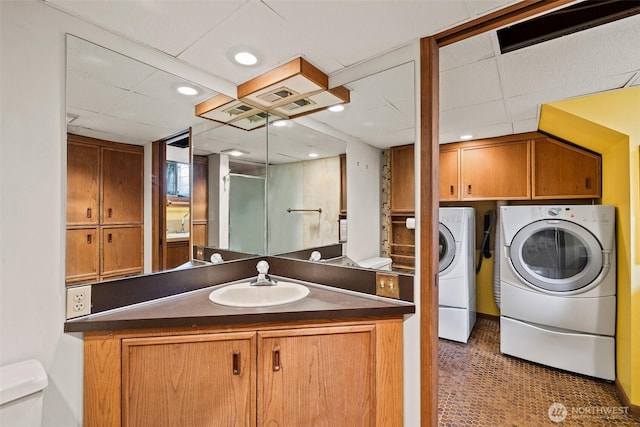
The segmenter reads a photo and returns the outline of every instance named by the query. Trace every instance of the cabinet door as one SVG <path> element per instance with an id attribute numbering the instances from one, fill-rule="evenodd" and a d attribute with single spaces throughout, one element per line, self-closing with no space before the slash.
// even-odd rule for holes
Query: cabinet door
<path id="1" fill-rule="evenodd" d="M 143 226 L 124 226 L 122 227 L 106 227 L 102 228 L 102 270 L 101 275 L 111 277 L 142 273 L 143 259 L 142 243 L 143 235 Z"/>
<path id="2" fill-rule="evenodd" d="M 207 223 L 193 223 L 192 226 L 192 236 L 191 234 L 192 241 L 193 246 L 207 246 L 207 240 L 208 227 Z"/>
<path id="3" fill-rule="evenodd" d="M 414 190 L 415 186 L 414 147 L 412 144 L 407 146 L 395 147 L 391 147 L 391 211 L 400 213 L 405 212 L 414 212 Z"/>
<path id="4" fill-rule="evenodd" d="M 102 148 L 102 197 L 101 216 L 103 224 L 143 223 L 143 153 L 106 148 Z"/>
<path id="5" fill-rule="evenodd" d="M 201 335 L 122 339 L 122 426 L 161 426 L 165 427 L 206 426 L 255 426 L 255 332 L 239 332 Z"/>
<path id="6" fill-rule="evenodd" d="M 529 140 L 461 148 L 462 200 L 485 200 L 489 199 L 506 200 L 530 199 L 530 145 Z"/>
<path id="7" fill-rule="evenodd" d="M 193 185 L 192 198 L 193 204 L 192 221 L 207 221 L 208 177 L 208 162 L 206 157 L 194 156 L 193 165 Z"/>
<path id="8" fill-rule="evenodd" d="M 459 150 L 455 149 L 445 150 L 441 149 L 439 156 L 440 167 L 439 186 L 439 200 L 444 201 L 459 200 L 460 196 L 459 187 Z"/>
<path id="9" fill-rule="evenodd" d="M 99 221 L 98 201 L 99 199 L 99 162 L 100 148 L 96 146 L 74 143 L 70 141 L 67 145 L 67 225 L 97 225 Z"/>
<path id="10" fill-rule="evenodd" d="M 167 242 L 166 247 L 166 263 L 165 268 L 168 269 L 174 268 L 185 263 L 190 260 L 189 245 L 189 241 L 178 241 L 176 242 Z"/>
<path id="11" fill-rule="evenodd" d="M 91 228 L 71 229 L 67 230 L 66 235 L 66 283 L 70 284 L 76 283 L 96 281 L 98 279 L 99 257 L 99 249 L 98 230 L 96 226 Z"/>
<path id="12" fill-rule="evenodd" d="M 601 198 L 601 159 L 599 155 L 547 138 L 533 140 L 533 165 L 532 190 L 534 199 L 575 198 Z"/>
<path id="13" fill-rule="evenodd" d="M 375 325 L 348 327 L 330 327 L 258 332 L 258 426 L 298 427 L 303 426 L 345 426 L 354 427 L 375 425 Z"/>

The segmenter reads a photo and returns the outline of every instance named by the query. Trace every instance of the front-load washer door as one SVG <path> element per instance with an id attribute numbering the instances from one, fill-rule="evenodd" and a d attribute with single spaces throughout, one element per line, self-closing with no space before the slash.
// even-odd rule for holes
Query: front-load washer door
<path id="1" fill-rule="evenodd" d="M 443 224 L 439 222 L 439 273 L 440 273 L 447 269 L 452 263 L 455 257 L 456 243 L 453 235 L 449 229 Z"/>
<path id="2" fill-rule="evenodd" d="M 604 268 L 608 268 L 608 263 L 605 263 L 602 248 L 597 239 L 586 229 L 572 222 L 561 220 L 541 220 L 529 224 L 518 231 L 514 237 L 510 247 L 510 259 L 513 267 L 519 276 L 530 285 L 544 291 L 575 293 L 586 291 L 593 282 L 597 279 Z"/>

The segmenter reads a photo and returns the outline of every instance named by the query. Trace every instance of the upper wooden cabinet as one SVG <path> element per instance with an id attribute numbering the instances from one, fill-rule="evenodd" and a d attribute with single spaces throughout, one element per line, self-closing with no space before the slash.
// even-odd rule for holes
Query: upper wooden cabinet
<path id="1" fill-rule="evenodd" d="M 203 156 L 193 156 L 192 168 L 193 170 L 193 180 L 192 201 L 193 205 L 192 218 L 194 222 L 208 221 L 208 158 Z"/>
<path id="2" fill-rule="evenodd" d="M 143 153 L 102 147 L 102 224 L 118 224 L 139 223 L 143 222 Z"/>
<path id="3" fill-rule="evenodd" d="M 559 199 L 596 198 L 601 197 L 601 157 L 586 150 L 558 141 L 536 132 L 524 134 L 443 145 L 440 152 L 440 201 L 449 201 Z M 460 179 L 460 189 L 456 192 L 456 181 Z"/>
<path id="4" fill-rule="evenodd" d="M 549 138 L 533 139 L 532 146 L 533 159 L 532 182 L 533 199 L 578 198 L 601 198 L 601 156 Z"/>
<path id="5" fill-rule="evenodd" d="M 414 144 L 395 147 L 391 147 L 391 212 L 402 213 L 411 213 L 415 211 L 414 192 L 415 171 L 414 162 Z"/>
<path id="6" fill-rule="evenodd" d="M 440 196 L 440 200 L 460 200 L 460 185 L 459 158 L 460 149 L 448 149 L 444 145 L 440 151 L 439 159 L 440 163 L 439 192 Z"/>
<path id="7" fill-rule="evenodd" d="M 501 143 L 462 148 L 460 152 L 460 167 L 462 187 L 461 200 L 479 200 L 498 199 L 502 200 L 519 199 L 530 199 L 530 141 L 516 141 L 507 143 Z"/>
<path id="8" fill-rule="evenodd" d="M 100 147 L 69 142 L 67 148 L 67 225 L 97 225 L 99 222 L 99 213 L 98 209 L 99 193 Z"/>

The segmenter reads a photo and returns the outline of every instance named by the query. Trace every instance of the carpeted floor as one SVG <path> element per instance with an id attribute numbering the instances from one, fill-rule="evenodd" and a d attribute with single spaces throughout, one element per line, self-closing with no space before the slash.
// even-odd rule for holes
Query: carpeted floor
<path id="1" fill-rule="evenodd" d="M 499 350 L 499 321 L 479 318 L 468 343 L 464 344 L 441 339 L 439 353 L 439 426 L 484 426 L 491 427 L 514 426 L 525 427 L 556 426 L 640 426 L 640 418 L 630 415 L 617 397 L 615 385 L 611 382 L 562 371 L 501 354 Z"/>

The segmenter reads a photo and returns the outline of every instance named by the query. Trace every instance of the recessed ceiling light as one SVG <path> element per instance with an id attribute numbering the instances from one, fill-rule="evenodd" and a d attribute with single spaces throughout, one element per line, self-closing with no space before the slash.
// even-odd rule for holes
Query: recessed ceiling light
<path id="1" fill-rule="evenodd" d="M 198 90 L 190 86 L 179 86 L 177 89 L 178 92 L 184 95 L 192 96 L 198 94 Z"/>
<path id="2" fill-rule="evenodd" d="M 461 135 L 459 139 L 462 140 L 469 140 L 473 138 L 473 135 L 471 134 L 464 134 L 466 135 Z"/>
<path id="3" fill-rule="evenodd" d="M 344 110 L 344 106 L 340 104 L 329 107 L 328 110 L 329 110 L 333 112 L 340 112 Z"/>
<path id="4" fill-rule="evenodd" d="M 313 153 L 309 153 L 308 156 L 309 157 L 310 157 L 314 158 L 319 156 L 318 153 L 312 152 Z"/>
<path id="5" fill-rule="evenodd" d="M 257 59 L 256 55 L 246 51 L 242 51 L 235 54 L 234 57 L 235 61 L 240 64 L 245 66 L 254 65 L 257 63 Z"/>
<path id="6" fill-rule="evenodd" d="M 273 126 L 279 127 L 283 127 L 287 125 L 287 120 L 277 120 L 272 123 Z"/>
<path id="7" fill-rule="evenodd" d="M 224 149 L 226 150 L 222 150 L 221 153 L 230 155 L 236 157 L 237 157 L 248 154 L 250 153 L 237 149 Z"/>

